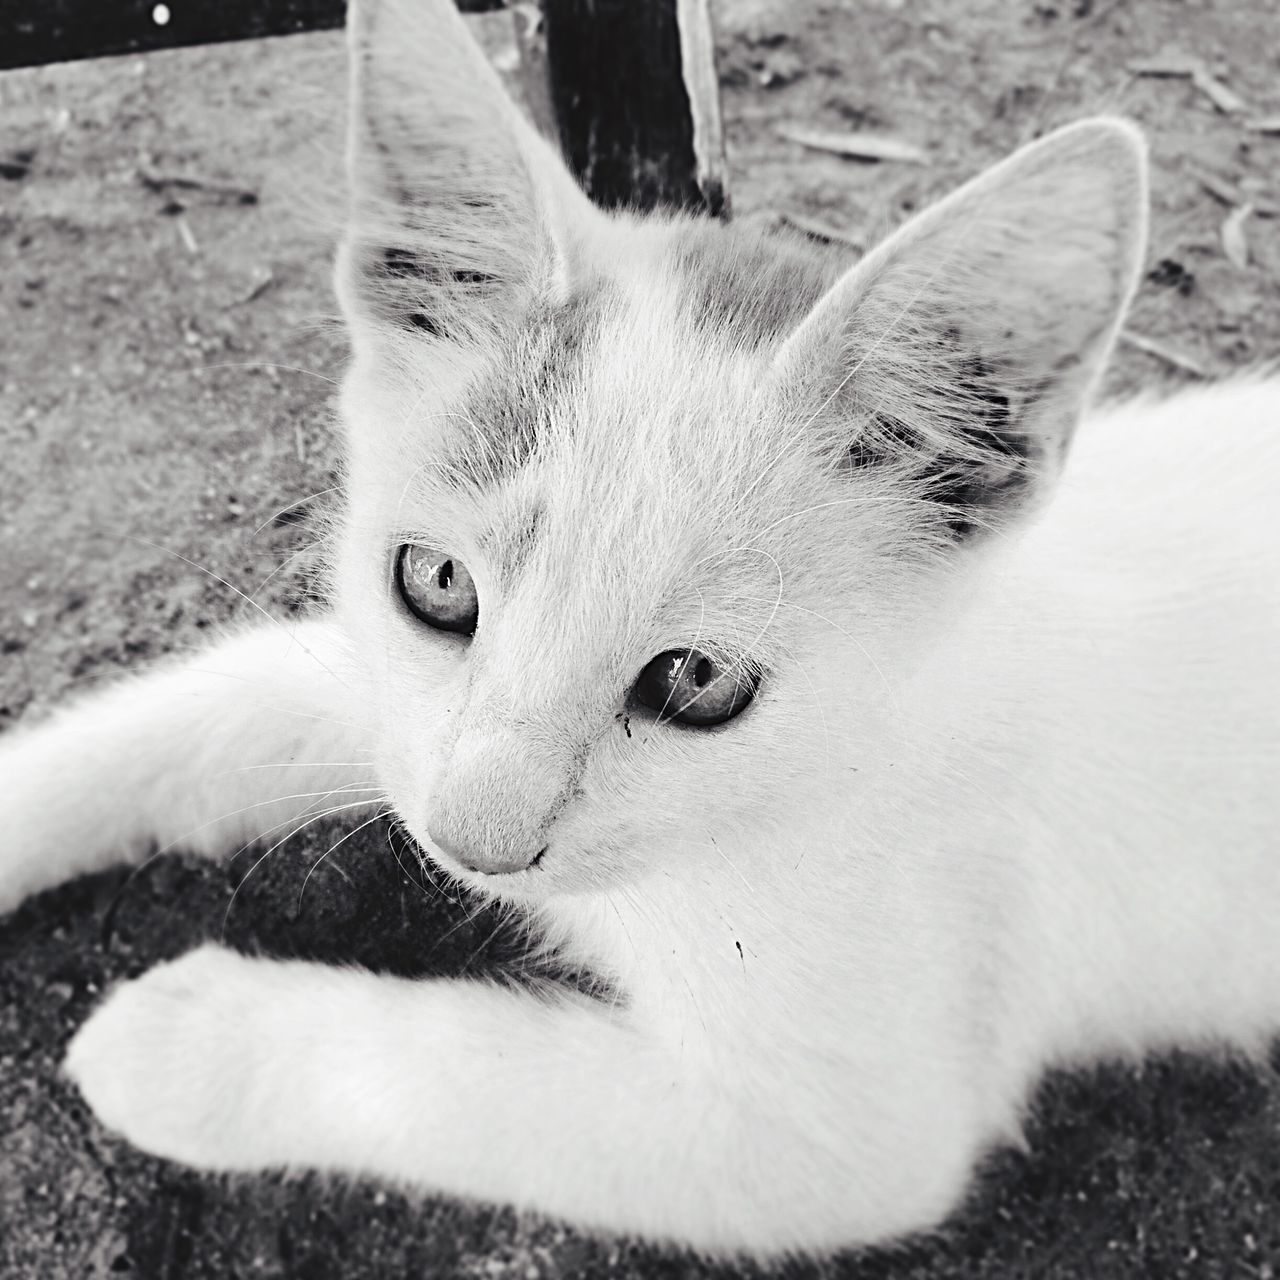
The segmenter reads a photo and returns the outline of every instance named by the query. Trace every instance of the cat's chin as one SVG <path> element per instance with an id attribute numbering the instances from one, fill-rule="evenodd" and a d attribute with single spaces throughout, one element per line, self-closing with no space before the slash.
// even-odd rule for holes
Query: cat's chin
<path id="1" fill-rule="evenodd" d="M 435 874 L 443 873 L 456 884 L 487 899 L 531 907 L 543 905 L 553 899 L 598 894 L 620 878 L 603 859 L 588 872 L 584 871 L 579 861 L 580 851 L 565 845 L 550 844 L 528 867 L 515 871 L 493 874 L 470 869 L 426 838 L 413 837 L 414 855 Z"/>

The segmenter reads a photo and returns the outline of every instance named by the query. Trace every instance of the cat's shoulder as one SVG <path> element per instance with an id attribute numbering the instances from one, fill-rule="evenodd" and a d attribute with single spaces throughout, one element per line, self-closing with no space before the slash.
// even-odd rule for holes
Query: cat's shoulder
<path id="1" fill-rule="evenodd" d="M 1055 506 L 1061 521 L 1108 527 L 1117 538 L 1155 548 L 1196 541 L 1199 555 L 1228 555 L 1243 534 L 1254 551 L 1280 557 L 1280 524 L 1273 517 L 1274 496 L 1280 475 L 1280 370 L 1273 364 L 1219 380 L 1168 391 L 1146 391 L 1104 404 L 1088 416 L 1078 433 Z"/>
<path id="2" fill-rule="evenodd" d="M 1079 450 L 1088 457 L 1098 452 L 1105 457 L 1125 453 L 1140 454 L 1156 466 L 1171 462 L 1193 473 L 1213 465 L 1215 460 L 1229 461 L 1239 470 L 1241 459 L 1255 458 L 1263 473 L 1270 475 L 1272 487 L 1280 460 L 1280 363 L 1272 363 L 1225 378 L 1184 387 L 1176 390 L 1150 390 L 1102 404 L 1089 417 L 1079 437 Z"/>

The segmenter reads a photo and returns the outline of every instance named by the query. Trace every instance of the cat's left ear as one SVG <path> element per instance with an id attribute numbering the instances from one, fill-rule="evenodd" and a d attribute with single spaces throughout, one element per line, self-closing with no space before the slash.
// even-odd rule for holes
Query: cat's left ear
<path id="1" fill-rule="evenodd" d="M 1122 120 L 1098 119 L 1074 124 L 1024 148 L 910 222 L 839 280 L 784 344 L 773 366 L 794 417 L 805 423 L 821 454 L 841 470 L 880 467 L 904 484 L 952 537 L 966 537 L 1033 503 L 1058 471 L 1089 392 L 1103 369 L 1137 282 L 1145 247 L 1147 213 L 1145 147 L 1139 131 Z"/>
<path id="2" fill-rule="evenodd" d="M 558 156 L 515 107 L 451 0 L 350 0 L 347 19 L 351 81 L 348 143 L 349 223 L 338 265 L 338 292 L 359 341 L 373 324 L 373 332 L 464 344 L 480 343 L 522 312 L 536 298 L 567 290 L 574 235 L 596 214 Z"/>

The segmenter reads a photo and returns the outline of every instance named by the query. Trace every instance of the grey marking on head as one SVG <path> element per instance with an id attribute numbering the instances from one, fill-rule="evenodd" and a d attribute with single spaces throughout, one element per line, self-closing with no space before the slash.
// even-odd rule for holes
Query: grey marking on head
<path id="1" fill-rule="evenodd" d="M 765 235 L 699 220 L 679 227 L 672 240 L 671 255 L 681 283 L 685 304 L 695 325 L 753 349 L 783 340 L 801 323 L 819 299 L 851 263 L 839 253 L 824 254 L 803 243 L 781 235 Z"/>
<path id="2" fill-rule="evenodd" d="M 543 417 L 571 395 L 609 304 L 610 290 L 601 282 L 581 290 L 563 305 L 537 303 L 510 326 L 510 339 L 503 344 L 501 353 L 476 379 L 459 410 L 468 423 L 449 459 L 452 470 L 462 480 L 481 489 L 523 468 L 535 450 Z"/>
<path id="3" fill-rule="evenodd" d="M 509 585 L 520 572 L 535 548 L 543 515 L 540 507 L 513 517 L 507 517 L 494 522 L 481 538 L 481 546 L 486 559 L 504 586 Z"/>

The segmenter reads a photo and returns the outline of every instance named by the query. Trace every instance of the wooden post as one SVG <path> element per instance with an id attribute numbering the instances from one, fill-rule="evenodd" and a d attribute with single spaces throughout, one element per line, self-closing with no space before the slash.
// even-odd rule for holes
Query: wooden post
<path id="1" fill-rule="evenodd" d="M 711 32 L 706 0 L 542 0 L 550 92 L 564 153 L 593 200 L 605 207 L 677 207 L 722 216 L 728 213 L 727 184 Z"/>
<path id="2" fill-rule="evenodd" d="M 604 207 L 675 207 L 725 217 L 729 208 L 708 0 L 541 0 L 541 21 L 534 3 L 513 5 L 531 109 L 541 128 L 557 133 L 568 160 L 591 197 Z M 0 69 L 336 27 L 344 21 L 345 0 L 0 0 Z M 507 8 L 507 0 L 457 0 L 464 13 Z"/>

